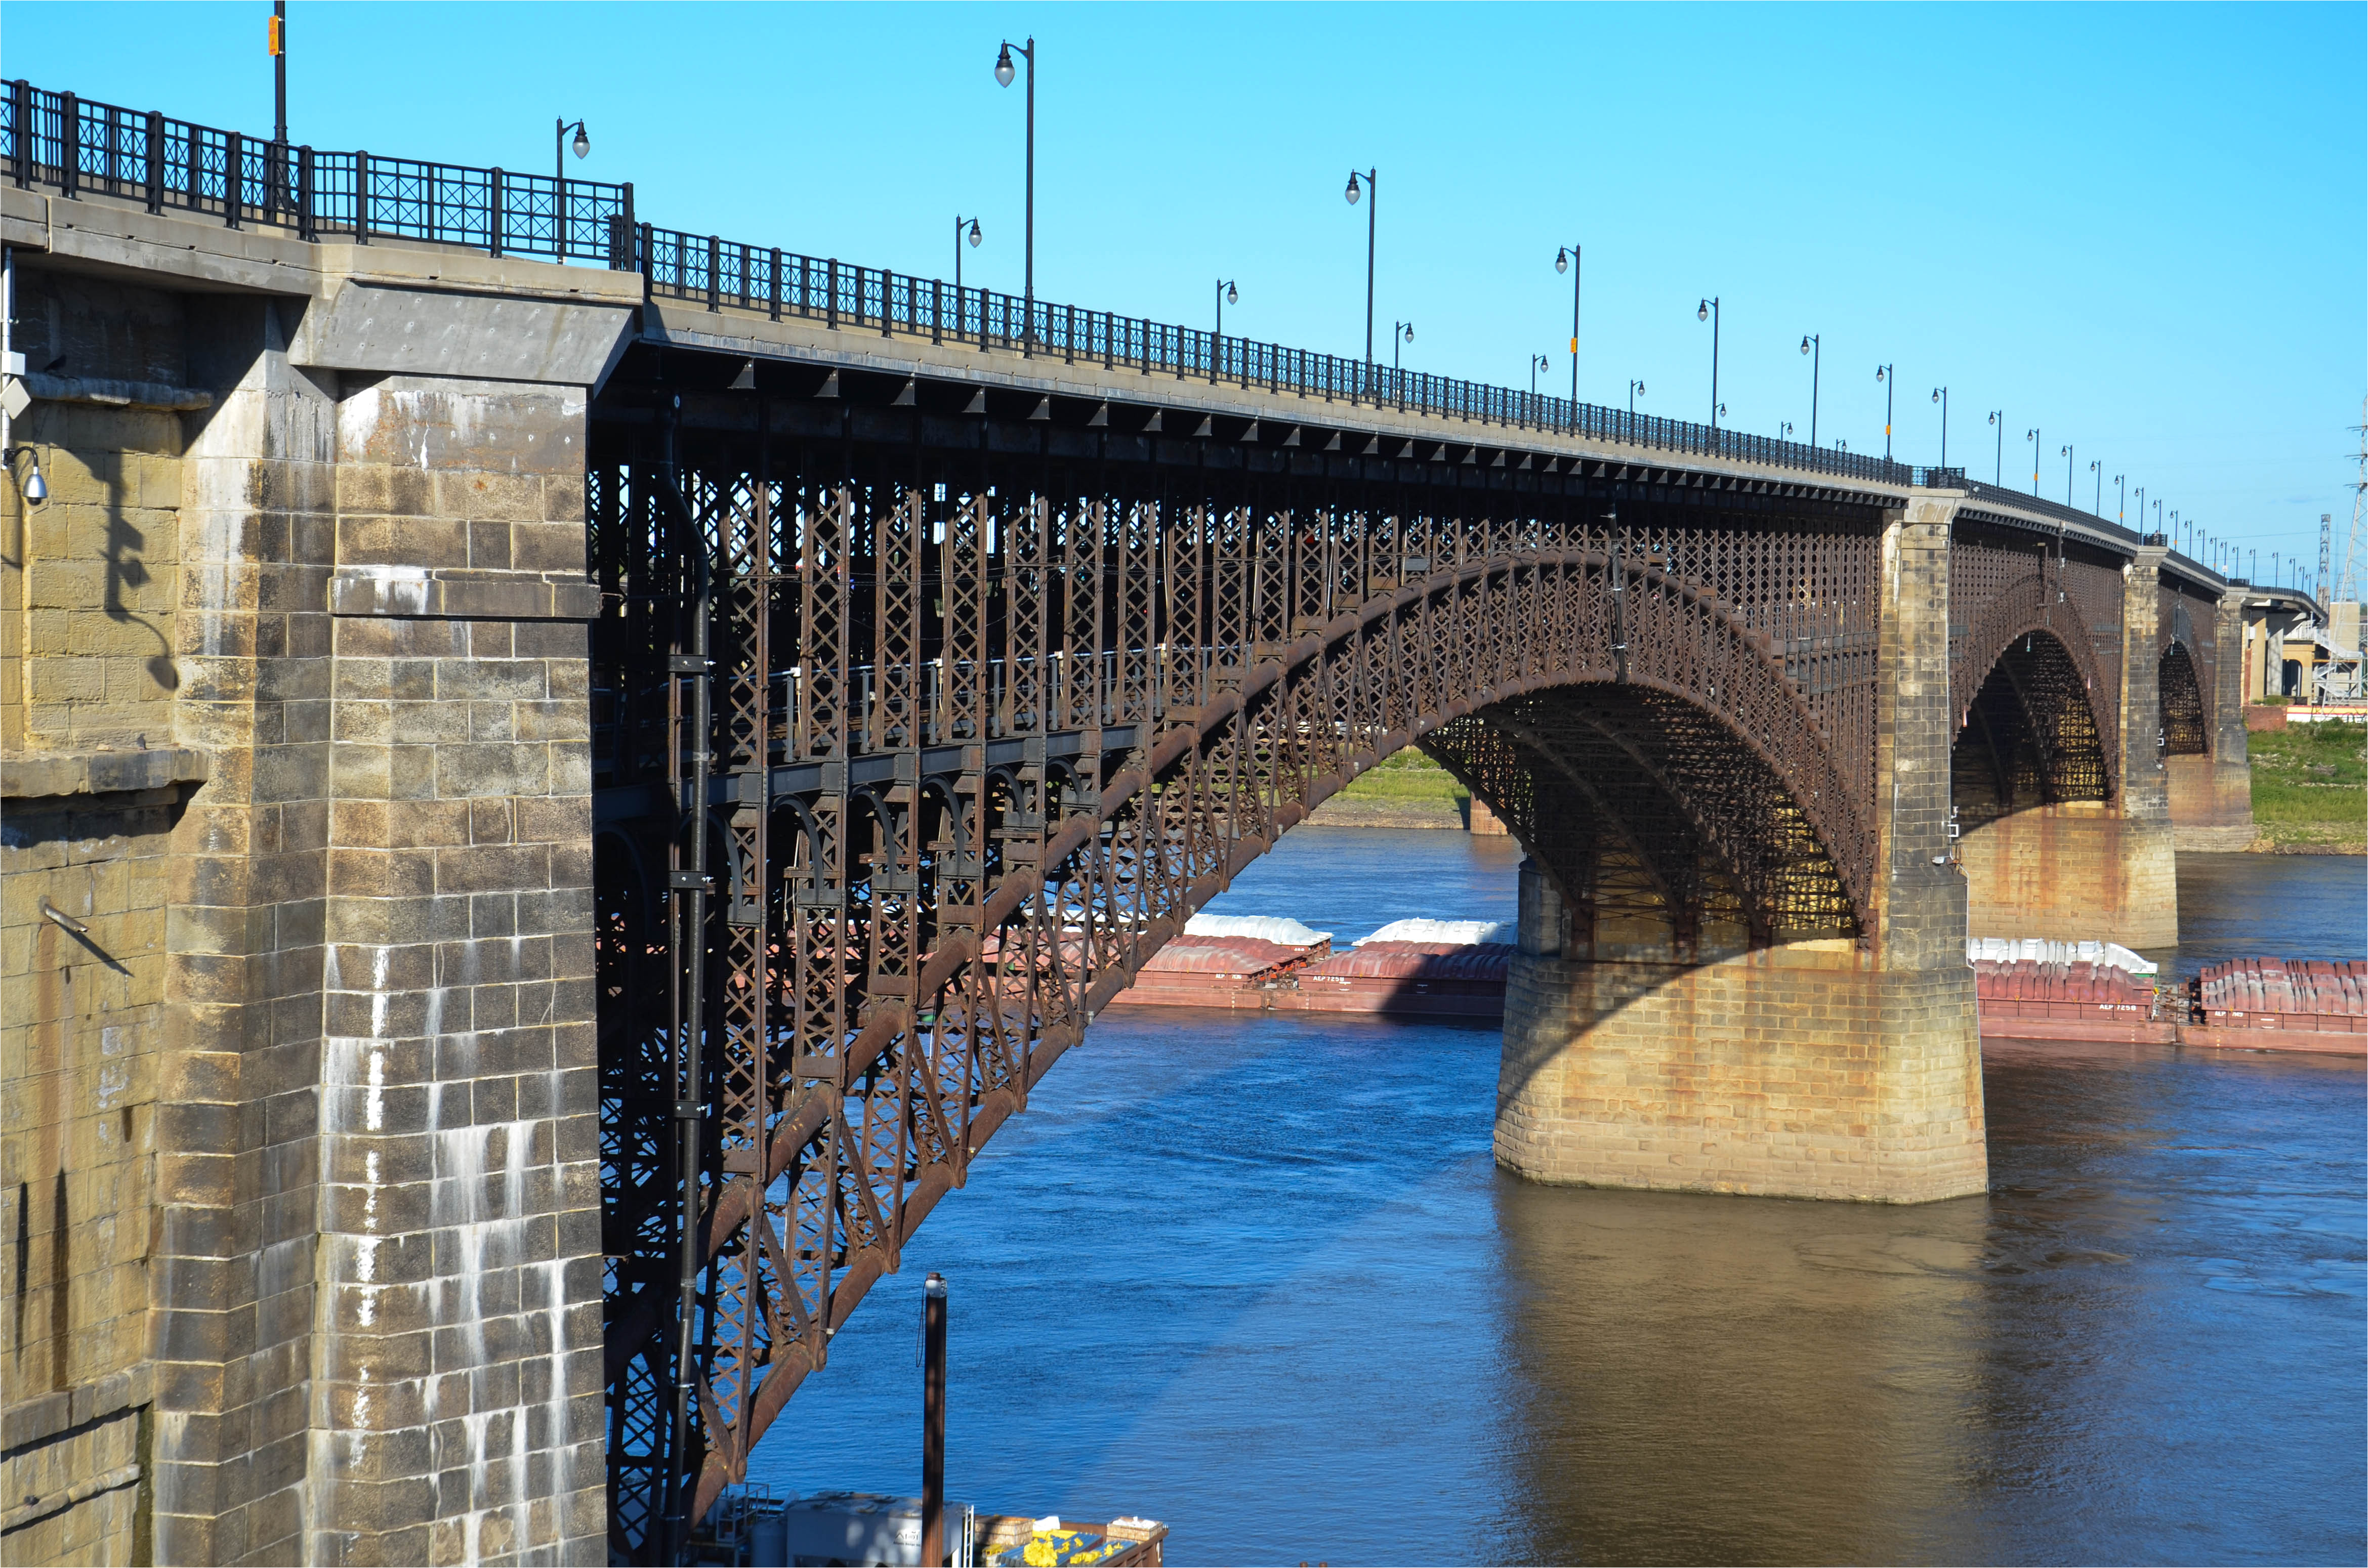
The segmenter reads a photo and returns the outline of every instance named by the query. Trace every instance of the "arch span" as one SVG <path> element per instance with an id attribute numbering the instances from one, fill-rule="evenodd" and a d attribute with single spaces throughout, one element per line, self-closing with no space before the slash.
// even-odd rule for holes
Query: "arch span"
<path id="1" fill-rule="evenodd" d="M 765 866 L 762 896 L 712 900 L 704 958 L 730 1007 L 702 1041 L 725 1116 L 701 1187 L 702 1354 L 694 1377 L 694 1511 L 733 1479 L 847 1316 L 983 1145 L 1135 971 L 1244 868 L 1365 768 L 1413 743 L 1443 758 L 1552 857 L 1566 892 L 1602 919 L 1657 912 L 1691 946 L 1764 944 L 1801 930 L 1851 934 L 1875 873 L 1868 759 L 1847 756 L 1793 672 L 1871 676 L 1870 638 L 1857 626 L 1816 647 L 1779 646 L 1725 585 L 1682 575 L 1676 551 L 1616 537 L 1476 540 L 1412 551 L 1354 598 L 1293 570 L 1284 601 L 1319 613 L 1262 621 L 1234 597 L 1269 548 L 1331 553 L 1324 537 L 1258 531 L 1207 536 L 1206 593 L 1173 613 L 1221 634 L 1186 648 L 1150 646 L 1025 672 L 1041 710 L 1133 733 L 1118 752 L 1040 724 L 1016 750 L 943 777 L 915 760 L 819 762 L 845 785 L 800 792 L 774 835 L 797 849 Z M 653 1291 L 611 1305 L 611 1376 L 643 1357 L 670 1302 Z M 1042 582 L 1015 570 L 1002 588 L 1004 613 L 1025 612 Z M 717 834 L 747 843 L 746 805 Z"/>
<path id="2" fill-rule="evenodd" d="M 1951 754 L 1952 798 L 1964 831 L 2028 807 L 2111 800 L 2113 790 L 2111 754 L 2089 701 L 2089 690 L 2073 649 L 2048 629 L 2026 628 L 2004 647 L 1961 710 L 1963 717 Z"/>
<path id="3" fill-rule="evenodd" d="M 2195 661 L 2185 642 L 2174 640 L 2162 652 L 2157 667 L 2160 748 L 2167 756 L 2209 755 L 2211 750 L 2206 709 Z"/>

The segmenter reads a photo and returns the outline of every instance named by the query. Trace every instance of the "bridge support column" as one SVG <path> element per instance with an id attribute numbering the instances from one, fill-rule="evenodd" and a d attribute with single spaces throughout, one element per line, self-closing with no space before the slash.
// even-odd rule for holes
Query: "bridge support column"
<path id="1" fill-rule="evenodd" d="M 2214 641 L 2214 689 L 2207 694 L 2210 754 L 2167 757 L 2169 806 L 2178 852 L 2243 851 L 2256 836 L 2250 803 L 2249 764 L 2243 714 L 2245 676 L 2242 589 L 2225 593 L 2216 608 L 2212 634 Z"/>
<path id="2" fill-rule="evenodd" d="M 1520 950 L 1509 975 L 1496 1137 L 1497 1161 L 1531 1179 L 1567 1184 L 1911 1203 L 1981 1192 L 1987 1187 L 1985 1123 L 1972 974 L 1964 958 L 1964 885 L 1948 860 L 1950 750 L 1947 630 L 1950 498 L 1933 496 L 1891 522 L 1884 540 L 1877 792 L 1879 881 L 1860 937 L 1810 940 L 1720 956 L 1680 952 L 1667 924 L 1600 921 L 1580 937 L 1560 895 L 1535 865 L 1523 866 Z"/>
<path id="3" fill-rule="evenodd" d="M 2109 802 L 2068 802 L 2011 812 L 1966 833 L 1959 849 L 1971 890 L 1967 920 L 1973 936 L 2111 941 L 2139 949 L 2170 947 L 2178 942 L 2176 865 L 2167 767 L 2161 752 L 2157 570 L 2166 550 L 2145 545 L 2124 571 L 2121 660 L 2121 700 L 2117 714 L 2100 714 L 2100 726 L 2118 732 L 2116 799 Z"/>

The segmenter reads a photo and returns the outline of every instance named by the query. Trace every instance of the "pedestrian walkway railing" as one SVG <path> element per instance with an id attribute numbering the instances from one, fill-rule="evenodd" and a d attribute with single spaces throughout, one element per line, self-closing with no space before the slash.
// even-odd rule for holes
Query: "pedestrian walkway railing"
<path id="1" fill-rule="evenodd" d="M 1154 321 L 974 288 L 638 222 L 632 186 L 315 148 L 250 136 L 44 90 L 18 79 L 0 94 L 0 172 L 17 185 L 142 201 L 150 211 L 180 210 L 218 217 L 229 227 L 288 231 L 303 239 L 398 239 L 642 273 L 647 296 L 950 346 L 969 347 L 1417 416 L 1539 432 L 1624 447 L 1893 484 L 1965 484 L 1961 471 L 1919 469 L 1882 457 L 1829 449 Z M 1967 488 L 2023 508 L 2094 521 L 2043 501 L 1975 483 Z"/>

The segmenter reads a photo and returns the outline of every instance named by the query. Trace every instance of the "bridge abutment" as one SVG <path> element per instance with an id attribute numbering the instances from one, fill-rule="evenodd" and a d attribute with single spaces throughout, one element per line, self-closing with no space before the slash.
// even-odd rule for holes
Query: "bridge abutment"
<path id="1" fill-rule="evenodd" d="M 19 1373 L 6 1392 L 12 1562 L 605 1562 L 601 1251 L 593 989 L 586 630 L 598 596 L 585 581 L 584 439 L 589 383 L 598 379 L 627 317 L 559 269 L 370 251 L 368 286 L 341 272 L 348 248 L 232 233 L 202 288 L 131 287 L 120 268 L 166 249 L 74 230 L 89 256 L 16 257 L 19 344 L 72 372 L 42 382 L 17 436 L 36 446 L 51 499 L 30 509 L 0 486 L 0 524 L 17 542 L 6 608 L 48 606 L 2 694 L 10 949 L 56 994 L 28 1036 L 15 1017 L 5 1042 L 9 1092 L 42 1085 L 36 1137 L 0 1145 L 22 1235 L 29 1216 L 19 1185 L 40 1178 L 41 1343 L 16 1345 Z M 498 297 L 505 283 L 565 284 L 581 304 Z M 27 1348 L 51 1396 L 27 1413 Z M 433 287 L 412 293 L 390 282 L 409 264 Z M 12 189 L 8 237 L 27 239 Z"/>
<path id="2" fill-rule="evenodd" d="M 2162 948 L 2178 943 L 2176 859 L 2169 770 L 2162 752 L 2157 649 L 2160 546 L 2144 546 L 2123 573 L 2121 700 L 2112 721 L 2118 787 L 2110 801 L 2068 801 L 2012 812 L 1966 832 L 1958 847 L 1970 888 L 1967 924 L 1972 936 L 2114 942 L 2135 949 Z"/>
<path id="3" fill-rule="evenodd" d="M 1880 884 L 1861 937 L 1809 940 L 1718 954 L 1679 948 L 1673 927 L 1641 921 L 1577 923 L 1533 862 L 1522 868 L 1520 948 L 1509 976 L 1496 1137 L 1498 1162 L 1530 1178 L 1552 1183 L 1911 1203 L 1981 1192 L 1987 1186 L 1986 1135 L 1972 973 L 1964 960 L 1964 886 L 1949 860 L 1948 564 L 1952 507 L 1947 498 L 1920 498 L 1884 534 L 1879 661 Z"/>

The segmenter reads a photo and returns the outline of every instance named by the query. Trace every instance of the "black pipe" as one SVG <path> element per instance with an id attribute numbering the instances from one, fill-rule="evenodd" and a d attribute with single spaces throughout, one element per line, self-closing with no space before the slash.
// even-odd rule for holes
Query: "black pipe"
<path id="1" fill-rule="evenodd" d="M 932 1270 L 924 1284 L 924 1396 L 921 1518 L 921 1561 L 926 1568 L 942 1568 L 947 1560 L 944 1527 L 944 1458 L 948 1294 L 942 1275 Z"/>

